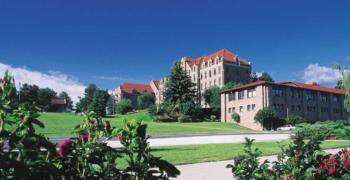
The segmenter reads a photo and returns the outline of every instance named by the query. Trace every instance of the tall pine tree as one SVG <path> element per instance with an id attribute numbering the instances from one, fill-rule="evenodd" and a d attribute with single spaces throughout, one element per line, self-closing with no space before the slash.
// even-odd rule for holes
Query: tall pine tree
<path id="1" fill-rule="evenodd" d="M 94 94 L 92 101 L 89 107 L 89 111 L 93 111 L 100 117 L 104 117 L 106 115 L 106 111 L 107 101 L 109 97 L 109 96 L 108 92 L 103 90 L 97 89 Z"/>
<path id="2" fill-rule="evenodd" d="M 181 114 L 188 114 L 188 113 L 190 109 L 195 107 L 196 98 L 195 85 L 185 71 L 181 66 L 180 62 L 177 62 L 174 66 L 171 73 L 170 77 L 165 89 L 164 96 L 164 102 L 167 106 L 171 106 L 172 108 L 172 113 Z"/>

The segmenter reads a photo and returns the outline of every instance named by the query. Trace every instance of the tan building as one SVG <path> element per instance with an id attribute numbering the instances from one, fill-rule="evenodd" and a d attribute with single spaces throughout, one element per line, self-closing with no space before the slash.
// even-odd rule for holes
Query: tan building
<path id="1" fill-rule="evenodd" d="M 161 96 L 160 91 L 161 93 L 160 88 L 160 81 L 154 80 L 153 79 L 150 83 L 150 85 L 154 93 L 155 97 L 155 104 L 158 105 L 159 105 L 161 100 L 160 101 Z"/>
<path id="2" fill-rule="evenodd" d="M 128 83 L 124 83 L 116 88 L 114 94 L 116 103 L 117 103 L 123 99 L 130 99 L 132 103 L 132 107 L 134 110 L 138 109 L 138 104 L 137 100 L 139 95 L 146 91 L 151 93 L 154 94 L 154 92 L 151 86 L 152 85 L 142 84 Z"/>
<path id="3" fill-rule="evenodd" d="M 198 96 L 198 103 L 205 107 L 207 106 L 204 101 L 204 98 L 201 97 L 204 92 L 209 88 L 214 86 L 223 87 L 226 83 L 231 82 L 248 82 L 250 77 L 251 71 L 251 63 L 246 60 L 240 58 L 229 51 L 224 49 L 209 55 L 196 58 L 183 57 L 181 60 L 181 64 L 184 69 L 188 74 L 196 85 L 196 89 Z M 167 76 L 160 81 L 160 98 L 159 104 L 161 104 L 163 100 L 162 92 L 164 92 L 166 82 L 169 80 Z"/>
<path id="4" fill-rule="evenodd" d="M 291 115 L 298 115 L 309 121 L 336 120 L 345 119 L 346 115 L 344 109 L 345 90 L 331 88 L 308 84 L 293 82 L 283 82 L 277 83 L 262 81 L 255 82 L 240 86 L 240 87 L 222 92 L 221 97 L 221 122 L 237 123 L 230 117 L 234 111 L 240 115 L 240 120 L 239 125 L 256 130 L 262 130 L 262 126 L 254 121 L 255 114 L 261 109 L 266 108 L 270 108 L 276 112 L 279 117 L 285 118 Z"/>

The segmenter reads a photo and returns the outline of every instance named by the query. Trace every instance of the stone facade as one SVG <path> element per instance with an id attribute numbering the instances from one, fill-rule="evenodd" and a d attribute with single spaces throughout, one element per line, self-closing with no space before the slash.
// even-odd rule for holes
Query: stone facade
<path id="1" fill-rule="evenodd" d="M 237 56 L 225 49 L 224 49 L 210 55 L 196 58 L 192 58 L 184 57 L 180 60 L 182 66 L 187 73 L 191 78 L 194 83 L 196 84 L 195 88 L 198 96 L 198 104 L 201 104 L 202 107 L 209 107 L 205 103 L 204 98 L 202 98 L 202 94 L 209 88 L 214 86 L 223 87 L 226 83 L 231 82 L 240 82 L 244 83 L 249 81 L 251 72 L 251 63 L 246 60 L 241 59 Z M 164 92 L 166 82 L 169 80 L 167 76 L 160 81 L 160 93 L 159 104 L 163 103 L 163 97 L 162 92 Z"/>
<path id="2" fill-rule="evenodd" d="M 247 84 L 240 87 L 222 92 L 221 97 L 221 122 L 237 123 L 231 118 L 231 115 L 234 111 L 240 115 L 240 120 L 239 125 L 256 130 L 262 130 L 262 126 L 255 122 L 254 118 L 256 113 L 261 109 L 266 108 L 270 108 L 275 111 L 280 118 L 286 118 L 291 115 L 298 115 L 309 121 L 338 120 L 347 118 L 344 109 L 344 105 L 345 91 L 338 89 L 324 87 L 294 82 L 289 82 L 275 83 L 262 81 L 258 81 L 253 83 Z"/>

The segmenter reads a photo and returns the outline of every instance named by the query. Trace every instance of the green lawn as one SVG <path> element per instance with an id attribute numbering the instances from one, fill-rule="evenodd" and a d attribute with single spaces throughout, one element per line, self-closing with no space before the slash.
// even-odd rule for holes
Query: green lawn
<path id="1" fill-rule="evenodd" d="M 123 119 L 129 120 L 134 119 L 139 119 L 148 124 L 148 128 L 147 132 L 152 136 L 180 135 L 210 134 L 236 133 L 251 132 L 252 130 L 232 124 L 228 124 L 217 122 L 211 122 L 189 123 L 169 123 L 153 122 L 153 118 L 145 111 L 141 111 L 137 113 L 132 113 L 125 115 L 120 115 L 116 117 L 106 118 L 111 122 L 112 126 L 121 127 L 123 126 Z M 84 118 L 81 116 L 69 113 L 41 113 L 40 120 L 45 124 L 46 128 L 42 129 L 38 128 L 38 132 L 42 133 L 50 137 L 66 137 L 75 136 L 72 132 L 75 126 L 80 123 Z"/>
<path id="2" fill-rule="evenodd" d="M 182 164 L 190 164 L 197 163 L 214 161 L 231 160 L 236 156 L 243 153 L 244 145 L 241 143 L 234 143 L 230 144 L 215 144 L 195 145 L 177 146 L 152 148 L 152 154 L 161 157 L 166 160 L 177 165 Z M 260 142 L 254 143 L 254 147 L 259 148 L 264 154 L 264 156 L 269 155 L 273 155 L 277 154 L 281 152 L 281 146 L 288 144 L 288 141 L 281 142 Z M 345 141 L 325 141 L 322 145 L 322 149 L 330 149 L 350 147 L 350 141 L 343 140 Z"/>

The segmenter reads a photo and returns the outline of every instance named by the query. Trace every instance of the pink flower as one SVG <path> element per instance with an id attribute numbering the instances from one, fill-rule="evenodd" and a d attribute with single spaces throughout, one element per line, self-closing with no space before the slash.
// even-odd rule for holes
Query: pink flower
<path id="1" fill-rule="evenodd" d="M 61 158 L 65 158 L 65 157 L 70 149 L 72 148 L 73 144 L 74 143 L 70 140 L 66 140 L 61 144 L 60 144 L 58 153 Z"/>
<path id="2" fill-rule="evenodd" d="M 328 168 L 330 169 L 328 170 L 330 175 L 334 174 L 335 172 L 335 168 L 331 167 L 332 168 Z"/>

